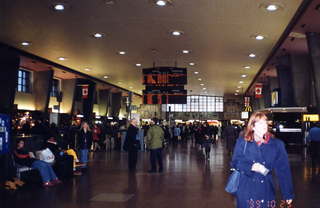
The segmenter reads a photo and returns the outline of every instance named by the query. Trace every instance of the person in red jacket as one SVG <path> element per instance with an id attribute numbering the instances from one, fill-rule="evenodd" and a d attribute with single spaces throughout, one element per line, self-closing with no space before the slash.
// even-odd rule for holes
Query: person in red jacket
<path id="1" fill-rule="evenodd" d="M 92 130 L 93 144 L 93 151 L 97 151 L 98 148 L 100 150 L 101 148 L 99 144 L 100 137 L 101 135 L 101 131 L 100 127 L 96 124 L 95 123 Z"/>

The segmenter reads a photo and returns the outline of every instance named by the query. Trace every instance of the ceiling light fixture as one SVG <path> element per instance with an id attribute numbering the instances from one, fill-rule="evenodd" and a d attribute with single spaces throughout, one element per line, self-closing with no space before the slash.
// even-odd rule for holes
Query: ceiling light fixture
<path id="1" fill-rule="evenodd" d="M 122 84 L 122 82 L 118 82 L 118 84 Z"/>
<path id="2" fill-rule="evenodd" d="M 245 83 L 243 81 L 239 81 L 240 85 L 241 84 Z"/>
<path id="3" fill-rule="evenodd" d="M 119 51 L 118 53 L 121 55 L 125 55 L 127 53 L 124 51 Z"/>
<path id="4" fill-rule="evenodd" d="M 95 33 L 93 36 L 96 38 L 102 38 L 103 36 L 103 34 L 99 33 Z"/>
<path id="5" fill-rule="evenodd" d="M 190 66 L 194 66 L 196 64 L 192 62 L 189 63 Z"/>
<path id="6" fill-rule="evenodd" d="M 26 46 L 32 45 L 31 44 L 31 43 L 27 41 L 25 41 L 21 43 L 21 45 Z"/>
<path id="7" fill-rule="evenodd" d="M 200 78 L 197 79 L 200 81 L 202 81 L 202 79 Z"/>
<path id="8" fill-rule="evenodd" d="M 199 72 L 197 71 L 195 71 L 194 74 L 199 74 Z"/>
<path id="9" fill-rule="evenodd" d="M 182 50 L 182 53 L 185 54 L 189 54 L 191 52 L 188 50 Z"/>
<path id="10" fill-rule="evenodd" d="M 65 8 L 66 7 L 62 4 L 56 4 L 53 6 L 54 10 L 59 11 L 63 11 Z"/>
<path id="11" fill-rule="evenodd" d="M 167 5 L 167 2 L 164 0 L 157 0 L 156 2 L 156 6 L 157 5 L 162 7 Z"/>
<path id="12" fill-rule="evenodd" d="M 237 86 L 238 89 L 243 88 L 241 86 Z"/>
<path id="13" fill-rule="evenodd" d="M 176 31 L 172 31 L 171 34 L 174 36 L 180 36 L 184 33 L 182 31 L 174 30 Z"/>
<path id="14" fill-rule="evenodd" d="M 202 84 L 201 82 L 200 86 L 204 86 L 203 82 Z"/>
<path id="15" fill-rule="evenodd" d="M 107 79 L 110 77 L 106 75 L 102 78 Z"/>
<path id="16" fill-rule="evenodd" d="M 202 90 L 206 90 L 208 88 L 202 88 Z"/>
<path id="17" fill-rule="evenodd" d="M 249 53 L 249 57 L 252 58 L 256 57 L 256 54 L 251 53 L 250 55 Z"/>
<path id="18" fill-rule="evenodd" d="M 238 90 L 234 91 L 238 93 L 240 91 Z"/>
<path id="19" fill-rule="evenodd" d="M 67 60 L 66 59 L 65 57 L 59 57 L 58 60 L 63 61 Z"/>
<path id="20" fill-rule="evenodd" d="M 270 11 L 271 12 L 277 11 L 279 8 L 279 6 L 274 4 L 271 4 L 266 6 L 266 10 Z"/>
<path id="21" fill-rule="evenodd" d="M 255 38 L 257 40 L 263 40 L 265 37 L 261 35 L 256 35 Z"/>
<path id="22" fill-rule="evenodd" d="M 242 74 L 241 76 L 242 78 L 246 78 L 248 76 L 246 74 Z"/>
<path id="23" fill-rule="evenodd" d="M 136 64 L 137 67 L 141 67 L 143 65 L 139 63 Z"/>
<path id="24" fill-rule="evenodd" d="M 237 96 L 239 94 L 237 93 L 233 94 Z"/>
<path id="25" fill-rule="evenodd" d="M 83 70 L 87 71 L 91 71 L 91 69 L 90 68 L 86 68 Z"/>
<path id="26" fill-rule="evenodd" d="M 248 69 L 252 68 L 249 66 L 244 66 L 243 68 Z"/>
<path id="27" fill-rule="evenodd" d="M 131 86 L 128 88 L 132 89 L 134 87 Z"/>

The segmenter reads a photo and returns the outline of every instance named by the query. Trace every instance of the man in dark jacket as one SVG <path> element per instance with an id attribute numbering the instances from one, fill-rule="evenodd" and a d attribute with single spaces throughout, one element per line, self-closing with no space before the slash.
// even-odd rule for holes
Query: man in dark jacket
<path id="1" fill-rule="evenodd" d="M 138 130 L 139 130 L 137 126 L 138 124 L 137 120 L 136 119 L 132 119 L 131 121 L 130 119 L 130 125 L 127 131 L 126 137 L 124 145 L 124 150 L 128 151 L 128 165 L 129 171 L 134 171 L 136 170 L 137 158 L 137 153 L 140 146 L 140 144 L 138 140 L 137 139 Z"/>

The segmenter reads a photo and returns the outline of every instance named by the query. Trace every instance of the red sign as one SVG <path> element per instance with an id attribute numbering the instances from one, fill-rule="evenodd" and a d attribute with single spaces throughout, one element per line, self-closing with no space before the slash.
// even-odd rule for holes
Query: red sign
<path id="1" fill-rule="evenodd" d="M 244 97 L 244 105 L 245 107 L 250 106 L 250 97 Z"/>
<path id="2" fill-rule="evenodd" d="M 263 87 L 262 83 L 257 83 L 255 87 L 255 98 L 262 98 L 262 87 Z"/>
<path id="3" fill-rule="evenodd" d="M 83 99 L 87 99 L 88 97 L 88 87 L 90 86 L 86 85 L 83 85 L 82 88 L 82 97 Z"/>

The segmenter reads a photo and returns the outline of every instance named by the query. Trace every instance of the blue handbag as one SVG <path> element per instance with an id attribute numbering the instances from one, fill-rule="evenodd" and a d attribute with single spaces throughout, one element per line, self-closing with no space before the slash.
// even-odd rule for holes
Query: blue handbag
<path id="1" fill-rule="evenodd" d="M 225 191 L 231 194 L 235 194 L 237 192 L 239 184 L 241 174 L 240 173 L 238 170 L 234 170 L 230 176 L 229 177 L 227 184 L 225 188 Z M 243 154 L 244 154 L 246 149 L 247 144 L 247 140 L 245 143 Z"/>

